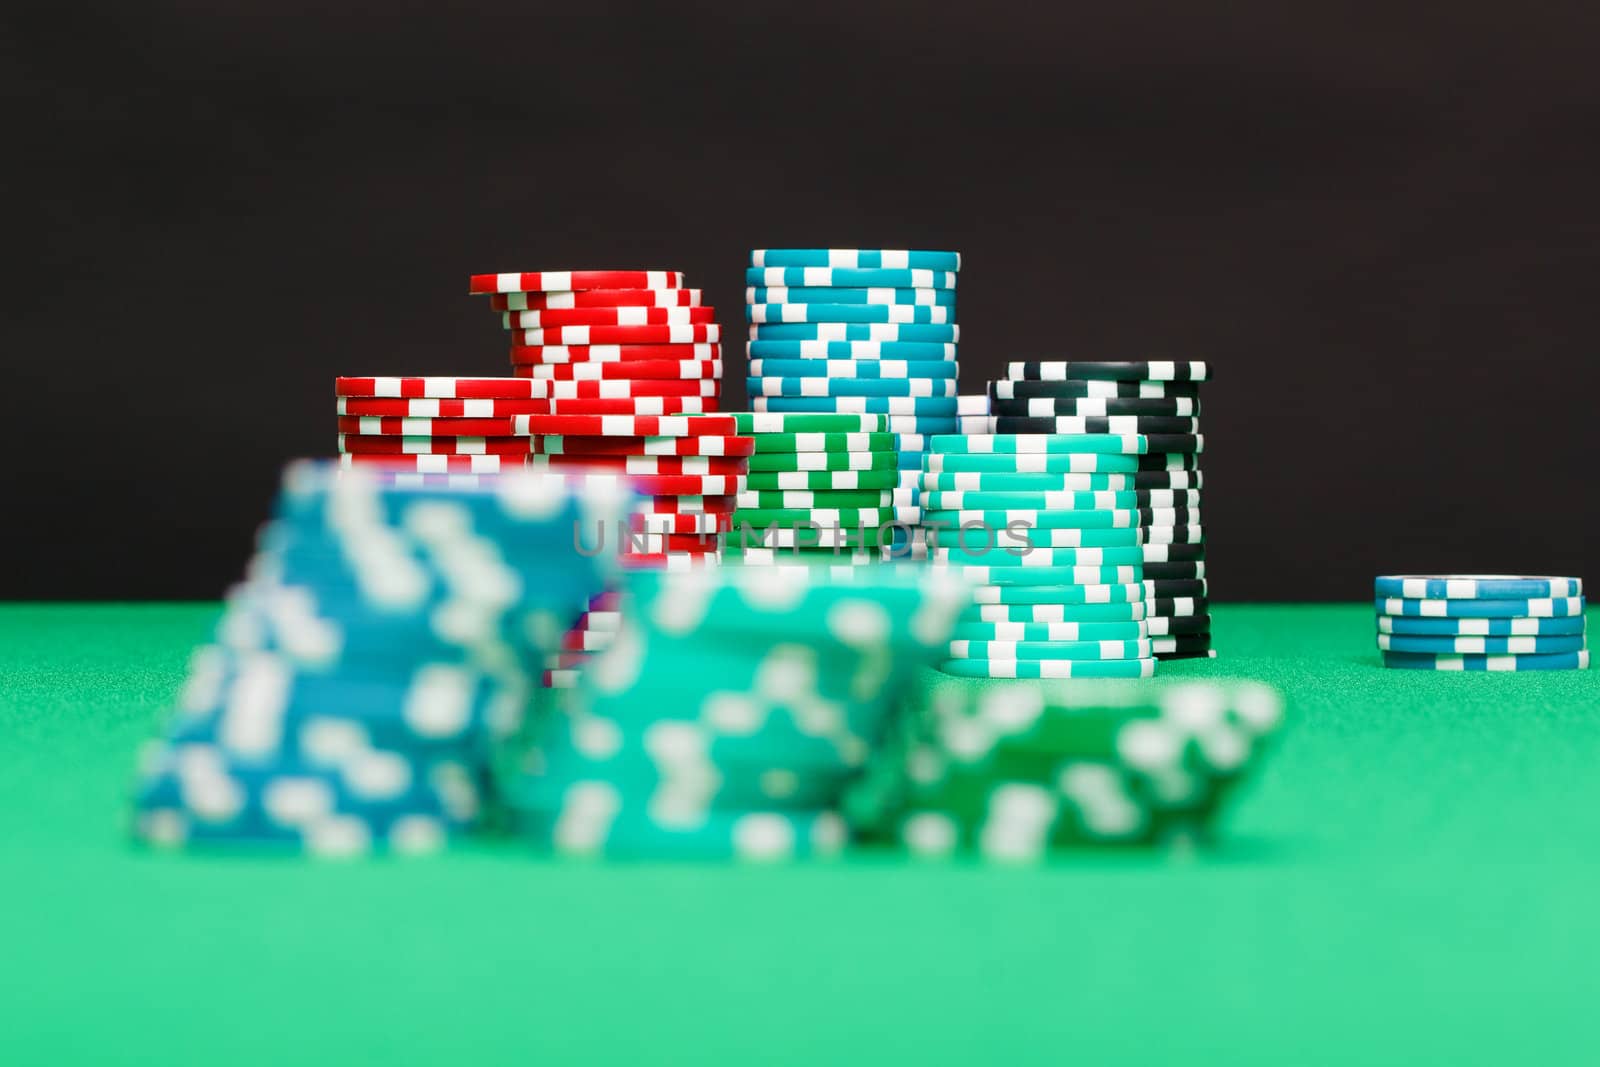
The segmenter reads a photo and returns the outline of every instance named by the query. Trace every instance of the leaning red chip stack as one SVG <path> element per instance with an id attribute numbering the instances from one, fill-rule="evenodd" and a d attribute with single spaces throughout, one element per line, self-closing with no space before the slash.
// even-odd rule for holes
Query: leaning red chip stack
<path id="1" fill-rule="evenodd" d="M 487 451 L 507 419 L 510 435 L 528 441 L 527 465 L 550 469 L 591 471 L 598 477 L 627 477 L 643 498 L 628 530 L 606 532 L 603 543 L 589 530 L 580 550 L 618 552 L 627 566 L 677 568 L 717 563 L 738 492 L 743 491 L 753 439 L 738 436 L 734 419 L 718 415 L 722 372 L 720 328 L 714 312 L 677 272 L 605 270 L 474 275 L 469 292 L 487 295 L 492 312 L 509 336 L 511 374 L 552 398 L 549 410 L 478 414 Z M 568 684 L 581 660 L 605 646 L 612 631 L 586 617 L 573 629 L 547 676 L 546 685 Z M 420 411 L 416 417 L 443 418 Z"/>

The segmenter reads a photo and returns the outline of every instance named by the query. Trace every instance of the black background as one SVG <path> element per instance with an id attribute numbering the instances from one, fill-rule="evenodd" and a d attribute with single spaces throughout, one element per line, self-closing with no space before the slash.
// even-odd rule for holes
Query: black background
<path id="1" fill-rule="evenodd" d="M 468 273 L 592 266 L 683 269 L 739 339 L 745 257 L 752 246 L 918 247 L 961 250 L 960 316 L 966 392 L 1014 358 L 1207 358 L 1217 372 L 1205 395 L 1206 523 L 1217 600 L 1363 599 L 1375 572 L 1500 570 L 1597 575 L 1596 424 L 1600 82 L 1593 5 L 1369 5 L 1298 2 L 1084 4 L 603 4 L 328 5 L 232 4 L 8 5 L 5 30 L 7 268 L 0 350 L 6 365 L 2 598 L 211 598 L 239 574 L 285 458 L 333 452 L 335 374 L 504 374 L 504 336 L 482 302 L 465 295 Z M 743 405 L 740 346 L 730 345 L 727 407 Z"/>

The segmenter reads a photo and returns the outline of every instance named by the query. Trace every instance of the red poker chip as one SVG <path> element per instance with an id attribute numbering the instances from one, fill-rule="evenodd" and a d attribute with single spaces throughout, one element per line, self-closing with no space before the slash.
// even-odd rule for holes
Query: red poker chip
<path id="1" fill-rule="evenodd" d="M 500 436 L 427 437 L 339 434 L 338 449 L 340 453 L 398 456 L 436 455 L 500 455 L 504 456 L 527 455 L 533 450 L 533 441 L 530 437 Z"/>
<path id="2" fill-rule="evenodd" d="M 731 515 L 737 508 L 737 489 L 731 493 L 712 495 L 662 493 L 650 495 L 639 505 L 641 509 L 652 514 L 714 514 Z M 639 485 L 640 492 L 650 493 L 650 489 Z"/>
<path id="3" fill-rule="evenodd" d="M 717 323 L 644 326 L 555 326 L 539 329 L 523 329 L 510 331 L 513 344 L 528 346 L 557 345 L 632 344 L 651 344 L 721 342 L 720 327 Z"/>
<path id="4" fill-rule="evenodd" d="M 525 415 L 484 418 L 428 418 L 381 416 L 340 416 L 337 420 L 339 432 L 347 434 L 417 436 L 523 436 L 529 433 L 525 428 L 527 418 L 554 415 L 606 415 L 656 417 L 672 415 L 703 415 L 709 401 L 710 414 L 716 414 L 716 399 L 693 396 L 683 397 L 583 398 L 542 401 L 543 410 L 536 416 Z"/>
<path id="5" fill-rule="evenodd" d="M 545 292 L 520 292 L 490 295 L 491 310 L 502 312 L 562 308 L 645 307 L 697 307 L 702 305 L 702 290 L 678 288 L 674 289 L 603 289 Z"/>
<path id="6" fill-rule="evenodd" d="M 340 467 L 348 469 L 353 468 L 439 473 L 459 473 L 492 474 L 521 470 L 527 457 L 522 455 L 496 455 L 474 454 L 459 455 L 417 454 L 378 454 L 345 452 L 339 456 Z"/>
<path id="7" fill-rule="evenodd" d="M 613 474 L 609 476 L 625 478 L 639 493 L 659 499 L 677 500 L 704 496 L 710 499 L 735 495 L 743 490 L 744 475 L 695 475 L 679 474 L 647 475 Z"/>
<path id="8" fill-rule="evenodd" d="M 689 569 L 704 566 L 716 565 L 720 559 L 719 553 L 714 551 L 702 553 L 674 552 L 639 554 L 626 553 L 618 557 L 618 561 L 625 569 L 662 569 L 666 570 Z"/>
<path id="9" fill-rule="evenodd" d="M 630 530 L 652 535 L 707 534 L 727 533 L 732 527 L 732 513 L 664 513 L 635 511 L 628 519 Z"/>
<path id="10" fill-rule="evenodd" d="M 563 291 L 597 289 L 674 289 L 683 287 L 683 277 L 680 272 L 656 270 L 579 270 L 573 271 L 517 272 L 472 275 L 469 279 L 469 294 Z"/>
<path id="11" fill-rule="evenodd" d="M 567 309 L 551 308 L 503 312 L 502 323 L 505 329 L 538 329 L 569 326 L 649 326 L 709 324 L 716 321 L 714 307 L 673 308 L 636 307 L 615 308 L 583 308 Z"/>
<path id="12" fill-rule="evenodd" d="M 337 413 L 342 416 L 423 418 L 501 418 L 519 414 L 540 414 L 549 410 L 550 400 L 542 398 L 501 399 L 445 399 L 370 397 L 352 397 L 338 396 Z"/>
<path id="13" fill-rule="evenodd" d="M 685 396 L 714 397 L 720 395 L 720 380 L 705 378 L 585 378 L 534 378 L 529 380 L 544 382 L 549 397 L 558 399 L 604 398 L 608 399 L 651 396 Z"/>
<path id="14" fill-rule="evenodd" d="M 680 533 L 638 533 L 628 540 L 629 551 L 642 552 L 682 551 L 697 552 L 721 550 L 725 531 L 715 531 Z M 705 517 L 714 518 L 715 514 L 707 513 Z M 603 628 L 594 632 L 605 632 Z"/>
<path id="15" fill-rule="evenodd" d="M 615 631 L 600 630 L 592 631 L 575 627 L 562 636 L 559 647 L 561 653 L 576 652 L 592 653 L 603 650 L 611 645 L 616 639 Z"/>
<path id="16" fill-rule="evenodd" d="M 588 434 L 574 435 L 546 435 L 532 440 L 534 453 L 549 455 L 592 456 L 695 456 L 748 457 L 754 453 L 755 438 L 729 435 L 716 435 L 693 437 L 619 436 L 611 437 Z"/>
<path id="17" fill-rule="evenodd" d="M 511 346 L 510 355 L 512 364 L 541 365 L 587 363 L 612 363 L 644 360 L 657 361 L 720 360 L 722 351 L 721 344 L 706 344 L 549 346 Z"/>
<path id="18" fill-rule="evenodd" d="M 534 381 L 578 381 L 608 379 L 632 380 L 657 379 L 714 380 L 721 378 L 722 360 L 639 360 L 593 363 L 549 364 L 514 364 L 514 373 L 519 377 Z"/>
<path id="19" fill-rule="evenodd" d="M 339 377 L 335 379 L 335 394 L 342 397 L 423 398 L 448 399 L 520 399 L 541 398 L 546 395 L 539 386 L 531 384 L 526 378 L 512 377 L 478 378 L 381 376 L 377 377 Z"/>
<path id="20" fill-rule="evenodd" d="M 717 414 L 720 402 L 717 396 L 635 396 L 623 397 L 579 397 L 571 399 L 538 400 L 514 402 L 523 407 L 519 414 L 629 414 L 652 415 L 685 414 Z M 424 416 L 406 415 L 384 415 L 368 412 L 354 417 L 415 418 Z M 376 401 L 385 404 L 407 404 L 411 401 Z"/>
<path id="21" fill-rule="evenodd" d="M 749 461 L 743 458 L 712 456 L 590 455 L 531 455 L 526 462 L 530 468 L 566 472 L 574 470 L 589 469 L 619 473 L 645 475 L 680 474 L 705 475 L 746 475 Z"/>
<path id="22" fill-rule="evenodd" d="M 571 436 L 569 435 L 643 437 L 673 437 L 734 436 L 737 432 L 737 420 L 730 415 L 664 416 L 549 415 L 518 417 L 519 424 L 527 434 Z"/>

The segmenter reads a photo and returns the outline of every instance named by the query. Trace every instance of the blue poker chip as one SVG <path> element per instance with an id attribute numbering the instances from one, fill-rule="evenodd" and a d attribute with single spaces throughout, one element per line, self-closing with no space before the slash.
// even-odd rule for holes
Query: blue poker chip
<path id="1" fill-rule="evenodd" d="M 872 360 L 778 359 L 751 358 L 748 374 L 759 377 L 827 378 L 922 378 L 955 379 L 960 365 L 953 360 L 923 360 L 913 361 L 889 359 Z"/>
<path id="2" fill-rule="evenodd" d="M 841 397 L 837 396 L 815 397 L 754 396 L 750 398 L 753 411 L 780 413 L 855 413 L 954 418 L 957 402 L 955 397 Z"/>
<path id="3" fill-rule="evenodd" d="M 951 307 L 955 305 L 956 291 L 944 289 L 876 288 L 810 287 L 747 287 L 745 295 L 746 305 L 779 304 L 804 304 L 909 305 Z"/>
<path id="4" fill-rule="evenodd" d="M 749 265 L 753 267 L 820 267 L 857 269 L 872 268 L 922 269 L 940 271 L 960 271 L 962 258 L 958 252 L 923 250 L 846 249 L 757 249 L 751 251 Z"/>
<path id="5" fill-rule="evenodd" d="M 746 270 L 746 285 L 752 287 L 786 287 L 909 288 L 954 289 L 957 285 L 957 272 L 914 268 L 764 267 L 751 267 Z"/>
<path id="6" fill-rule="evenodd" d="M 1375 610 L 1381 614 L 1394 616 L 1447 618 L 1460 617 L 1470 618 L 1571 617 L 1583 616 L 1586 601 L 1582 596 L 1563 598 L 1516 599 L 1439 599 L 1379 598 L 1375 600 Z"/>
<path id="7" fill-rule="evenodd" d="M 1542 576 L 1463 575 L 1395 575 L 1376 577 L 1375 582 L 1375 596 L 1420 599 L 1531 599 L 1579 597 L 1583 595 L 1582 580 L 1578 578 Z"/>
<path id="8" fill-rule="evenodd" d="M 955 343 L 960 341 L 960 326 L 953 324 L 837 323 L 814 322 L 806 323 L 758 324 L 748 327 L 750 341 L 830 341 Z"/>
<path id="9" fill-rule="evenodd" d="M 959 345 L 952 342 L 845 340 L 754 340 L 747 343 L 747 354 L 752 359 L 814 359 L 865 362 L 877 360 L 896 360 L 926 362 L 956 360 Z"/>
<path id="10" fill-rule="evenodd" d="M 1522 655 L 1578 652 L 1586 646 L 1586 639 L 1584 634 L 1541 636 L 1489 636 L 1396 635 L 1379 633 L 1376 639 L 1380 650 L 1391 652 L 1454 655 Z"/>
<path id="11" fill-rule="evenodd" d="M 895 397 L 956 398 L 956 381 L 948 378 L 865 378 L 817 377 L 805 378 L 759 377 L 753 375 L 747 379 L 747 394 L 751 397 Z"/>
<path id="12" fill-rule="evenodd" d="M 1562 635 L 1582 634 L 1586 632 L 1586 620 L 1582 615 L 1556 618 L 1431 618 L 1378 615 L 1377 620 L 1378 632 L 1397 635 L 1470 636 L 1486 637 Z"/>
<path id="13" fill-rule="evenodd" d="M 947 324 L 956 322 L 956 310 L 952 307 L 913 305 L 853 304 L 810 304 L 763 304 L 746 306 L 746 320 L 752 324 L 818 323 Z"/>
<path id="14" fill-rule="evenodd" d="M 1589 651 L 1583 650 L 1565 653 L 1525 655 L 1437 655 L 1422 653 L 1383 652 L 1382 657 L 1384 666 L 1392 668 L 1464 672 L 1510 672 L 1587 669 L 1589 665 Z"/>

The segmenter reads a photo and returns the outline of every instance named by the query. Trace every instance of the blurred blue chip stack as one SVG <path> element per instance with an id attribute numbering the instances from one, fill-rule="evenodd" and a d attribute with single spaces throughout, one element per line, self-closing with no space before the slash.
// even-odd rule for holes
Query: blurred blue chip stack
<path id="1" fill-rule="evenodd" d="M 574 549 L 574 528 L 623 522 L 629 496 L 616 485 L 535 472 L 510 473 L 469 488 L 400 487 L 367 471 L 303 462 L 290 467 L 245 582 L 231 593 L 212 643 L 196 651 L 174 721 L 142 760 L 135 802 L 137 835 L 151 844 L 252 847 L 331 854 L 430 850 L 482 819 L 496 744 L 520 730 L 542 661 L 591 596 L 615 571 L 611 555 L 580 556 Z"/>

